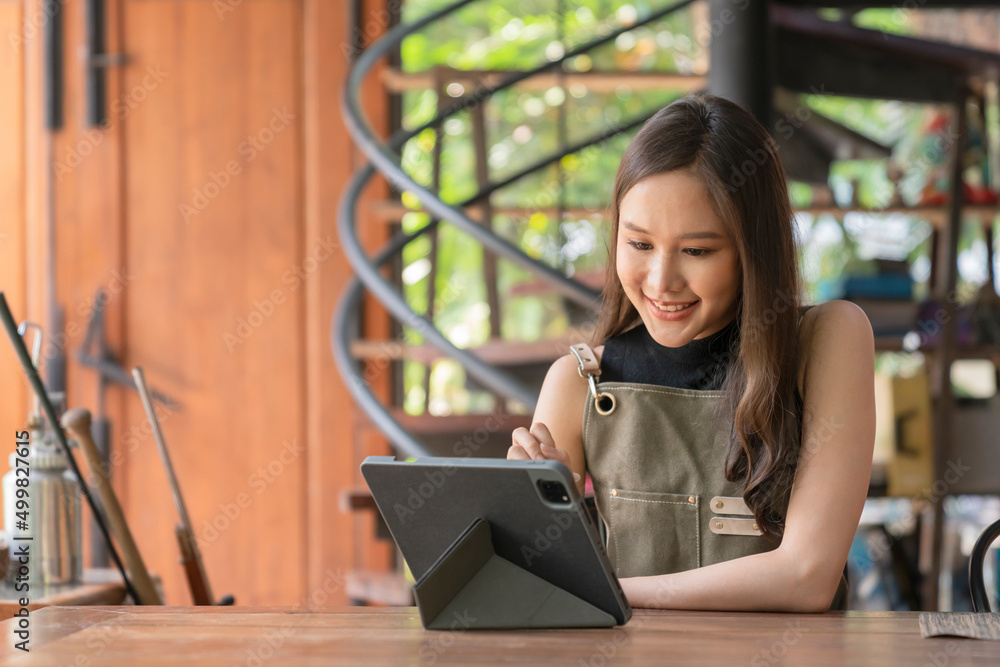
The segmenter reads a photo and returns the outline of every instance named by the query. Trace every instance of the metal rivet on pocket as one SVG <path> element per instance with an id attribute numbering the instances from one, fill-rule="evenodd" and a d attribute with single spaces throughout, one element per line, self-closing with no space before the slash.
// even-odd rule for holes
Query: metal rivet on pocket
<path id="1" fill-rule="evenodd" d="M 611 495 L 613 496 L 617 496 L 618 494 L 618 493 L 617 489 L 612 489 L 611 491 Z"/>
<path id="2" fill-rule="evenodd" d="M 723 524 L 724 525 L 722 521 L 716 521 L 715 526 L 715 527 L 719 529 L 723 528 Z"/>
<path id="3" fill-rule="evenodd" d="M 691 496 L 688 498 L 688 502 L 694 504 L 696 501 L 695 497 Z"/>
<path id="4" fill-rule="evenodd" d="M 724 502 L 722 501 L 717 501 L 716 503 L 716 507 L 720 509 L 724 507 Z"/>

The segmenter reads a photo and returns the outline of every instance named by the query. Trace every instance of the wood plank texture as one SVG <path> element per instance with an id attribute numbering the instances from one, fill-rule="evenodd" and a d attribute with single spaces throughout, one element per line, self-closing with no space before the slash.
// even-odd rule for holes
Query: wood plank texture
<path id="1" fill-rule="evenodd" d="M 312 610 L 293 608 L 205 608 L 51 607 L 33 614 L 31 653 L 18 658 L 8 642 L 0 647 L 0 657 L 10 658 L 6 664 L 76 664 L 73 660 L 89 659 L 103 665 L 171 665 L 266 664 L 324 665 L 388 664 L 535 665 L 679 664 L 683 665 L 786 664 L 833 665 L 906 665 L 945 664 L 952 667 L 1000 662 L 1000 643 L 956 638 L 921 639 L 917 612 L 836 612 L 809 615 L 637 610 L 627 624 L 616 628 L 507 631 L 468 631 L 458 622 L 454 631 L 425 631 L 414 608 L 331 608 Z M 4 622 L 0 631 L 9 636 L 11 621 Z"/>

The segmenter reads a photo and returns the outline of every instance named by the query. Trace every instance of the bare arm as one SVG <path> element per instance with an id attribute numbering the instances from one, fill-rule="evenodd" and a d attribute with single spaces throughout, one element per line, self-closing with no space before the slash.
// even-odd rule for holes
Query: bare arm
<path id="1" fill-rule="evenodd" d="M 549 370 L 543 383 L 530 430 L 522 427 L 514 430 L 512 434 L 512 443 L 507 455 L 507 459 L 524 459 L 547 458 L 561 461 L 573 472 L 581 497 L 584 493 L 585 475 L 585 460 L 582 442 L 582 425 L 584 405 L 587 394 L 587 382 L 578 374 L 576 358 L 569 354 L 555 361 Z M 603 346 L 594 350 L 599 360 Z"/>
<path id="2" fill-rule="evenodd" d="M 874 384 L 874 344 L 871 326 L 863 311 L 851 302 L 835 301 L 818 308 L 811 345 L 805 352 L 804 413 L 801 447 L 781 545 L 772 551 L 674 574 L 622 579 L 621 584 L 632 606 L 683 609 L 818 612 L 827 610 L 835 593 L 864 504 L 870 476 L 875 427 Z"/>

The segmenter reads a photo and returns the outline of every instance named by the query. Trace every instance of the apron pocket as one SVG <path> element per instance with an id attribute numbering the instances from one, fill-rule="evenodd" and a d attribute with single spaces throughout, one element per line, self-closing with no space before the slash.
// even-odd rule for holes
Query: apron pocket
<path id="1" fill-rule="evenodd" d="M 647 576 L 678 572 L 701 567 L 699 495 L 660 493 L 611 489 L 609 500 L 609 533 L 608 546 L 609 558 L 618 577 Z"/>

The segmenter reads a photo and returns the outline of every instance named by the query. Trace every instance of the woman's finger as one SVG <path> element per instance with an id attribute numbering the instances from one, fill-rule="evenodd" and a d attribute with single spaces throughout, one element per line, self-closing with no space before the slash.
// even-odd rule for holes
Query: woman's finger
<path id="1" fill-rule="evenodd" d="M 507 455 L 507 460 L 529 460 L 534 458 L 527 452 L 523 446 L 515 441 L 508 450 Z M 539 456 L 536 458 L 551 458 L 559 460 L 570 468 L 568 453 L 561 450 L 549 449 L 550 456 L 546 456 L 546 451 L 547 446 L 542 445 L 539 449 Z M 580 478 L 579 473 L 573 472 L 572 474 L 575 481 L 579 482 Z M 516 440 L 517 436 L 512 433 L 512 439 Z M 526 431 L 523 427 L 517 430 Z M 519 436 L 524 437 L 524 433 L 520 433 Z M 529 438 L 533 436 L 528 433 Z M 566 458 L 561 458 L 563 454 Z"/>
<path id="2" fill-rule="evenodd" d="M 570 457 L 567 452 L 556 447 L 551 433 L 545 424 L 541 422 L 533 424 L 530 431 L 541 443 L 540 451 L 545 458 L 558 460 L 563 463 L 572 470 Z M 580 474 L 576 472 L 572 472 L 575 481 L 580 481 Z"/>
<path id="3" fill-rule="evenodd" d="M 559 461 L 568 467 L 571 467 L 569 454 L 563 450 L 543 444 L 540 448 L 542 454 L 545 458 Z"/>
<path id="4" fill-rule="evenodd" d="M 568 452 L 558 449 L 550 432 L 544 423 L 538 422 L 532 425 L 530 433 L 540 442 L 540 449 L 542 454 L 547 458 L 558 460 L 569 466 L 570 462 Z"/>
<path id="5" fill-rule="evenodd" d="M 537 422 L 531 425 L 530 433 L 538 439 L 542 445 L 544 444 L 554 448 L 556 444 L 549 430 L 545 424 L 541 422 Z"/>
<path id="6" fill-rule="evenodd" d="M 542 454 L 540 448 L 540 444 L 536 438 L 524 427 L 519 427 L 513 431 L 512 436 L 513 443 L 519 445 L 525 452 L 528 458 L 534 459 L 545 458 Z"/>
<path id="7" fill-rule="evenodd" d="M 512 444 L 507 453 L 507 460 L 530 460 L 531 458 L 519 444 Z"/>

